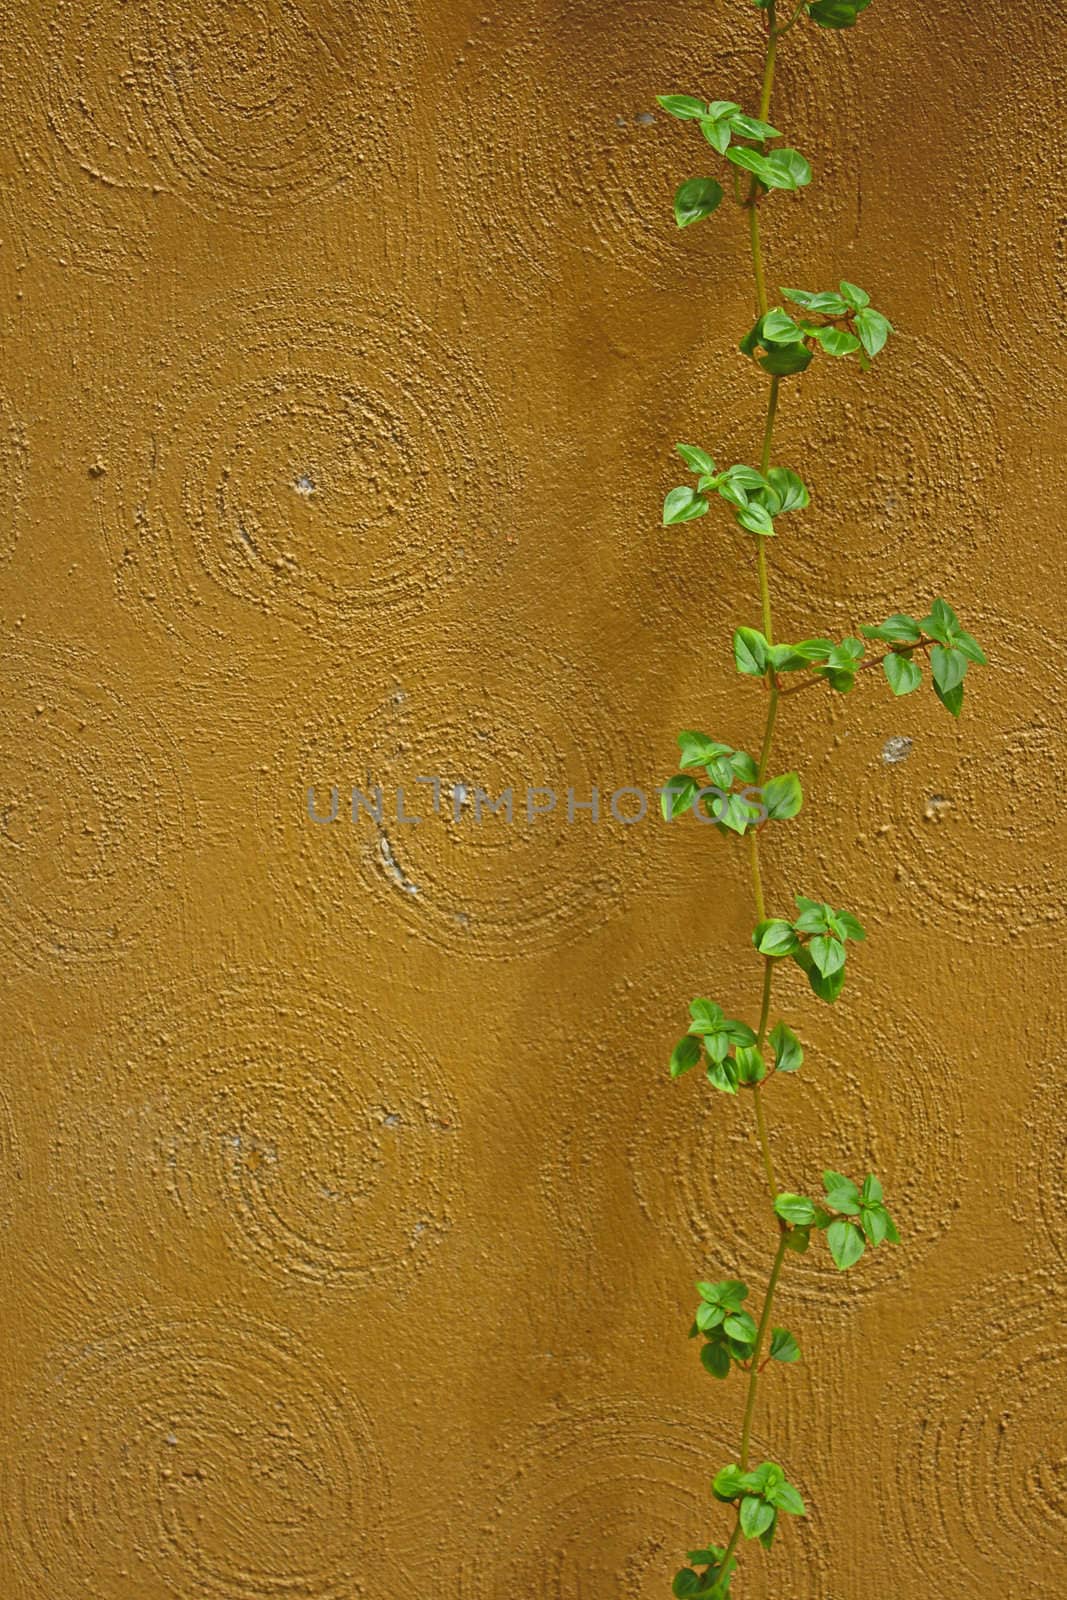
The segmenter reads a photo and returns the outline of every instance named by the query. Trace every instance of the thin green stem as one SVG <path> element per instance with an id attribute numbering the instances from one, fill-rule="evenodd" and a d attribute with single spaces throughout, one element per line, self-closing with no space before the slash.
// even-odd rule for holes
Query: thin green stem
<path id="1" fill-rule="evenodd" d="M 779 39 L 785 36 L 798 22 L 808 3 L 808 0 L 799 0 L 799 4 L 797 5 L 788 22 L 780 27 L 775 26 L 775 40 Z"/>
<path id="2" fill-rule="evenodd" d="M 757 1036 L 757 1047 L 761 1048 L 765 1039 L 770 1007 L 774 962 L 772 958 L 768 957 L 765 960 L 765 967 L 761 1011 Z"/>
<path id="3" fill-rule="evenodd" d="M 766 121 L 769 113 L 775 71 L 778 30 L 776 24 L 776 7 L 773 0 L 767 11 L 768 41 L 765 62 L 759 116 L 760 121 Z"/>
<path id="4" fill-rule="evenodd" d="M 767 314 L 768 306 L 763 270 L 758 207 L 754 194 L 750 190 L 747 206 L 749 217 L 750 244 L 755 278 L 758 313 L 761 317 Z M 753 191 L 755 186 L 755 179 L 753 179 Z"/>
<path id="5" fill-rule="evenodd" d="M 770 1319 L 775 1294 L 787 1248 L 788 1232 L 783 1231 L 780 1237 L 767 1288 L 751 1361 L 747 1396 L 743 1420 L 740 1453 L 740 1465 L 742 1470 L 747 1470 L 752 1426 L 758 1386 L 760 1360 Z"/>
<path id="6" fill-rule="evenodd" d="M 753 892 L 758 921 L 765 921 L 766 917 L 756 829 L 751 829 L 748 834 L 750 850 L 750 862 Z"/>
<path id="7" fill-rule="evenodd" d="M 753 1087 L 753 1100 L 758 1137 L 768 1189 L 772 1204 L 780 1192 L 775 1176 L 762 1101 L 760 1084 Z"/>
<path id="8" fill-rule="evenodd" d="M 765 775 L 773 737 L 779 699 L 781 693 L 776 684 L 772 684 L 770 691 L 767 716 L 763 741 L 758 765 L 757 784 L 762 785 Z"/>

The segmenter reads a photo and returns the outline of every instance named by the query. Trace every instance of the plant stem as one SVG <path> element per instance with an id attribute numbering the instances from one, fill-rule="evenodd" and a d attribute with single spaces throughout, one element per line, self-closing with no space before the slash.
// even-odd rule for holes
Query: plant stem
<path id="1" fill-rule="evenodd" d="M 767 717 L 762 747 L 758 765 L 757 783 L 762 785 L 765 776 L 774 730 L 778 704 L 781 692 L 776 683 L 772 683 L 769 699 Z"/>
<path id="2" fill-rule="evenodd" d="M 774 962 L 768 956 L 765 960 L 765 969 L 761 1012 L 757 1036 L 757 1047 L 761 1048 L 765 1038 L 770 1006 Z"/>
<path id="3" fill-rule="evenodd" d="M 750 1441 L 758 1384 L 760 1358 L 769 1322 L 775 1293 L 786 1253 L 788 1233 L 783 1231 L 780 1238 L 769 1280 L 757 1333 L 756 1342 L 751 1360 L 748 1389 L 742 1428 L 740 1463 L 742 1470 L 747 1470 Z"/>
<path id="4" fill-rule="evenodd" d="M 757 834 L 756 829 L 751 829 L 748 834 L 750 853 L 750 860 L 754 899 L 759 923 L 766 920 L 765 908 L 760 867 Z"/>
<path id="5" fill-rule="evenodd" d="M 779 1192 L 774 1172 L 760 1090 L 760 1084 L 753 1086 L 753 1099 L 757 1130 L 768 1188 L 772 1204 Z"/>

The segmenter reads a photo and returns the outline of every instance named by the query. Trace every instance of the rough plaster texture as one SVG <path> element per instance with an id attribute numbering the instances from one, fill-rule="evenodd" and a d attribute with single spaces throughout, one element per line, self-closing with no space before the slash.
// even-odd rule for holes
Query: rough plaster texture
<path id="1" fill-rule="evenodd" d="M 743 234 L 727 214 L 679 236 L 668 216 L 672 185 L 699 161 L 696 144 L 651 108 L 658 89 L 753 100 L 759 43 L 743 0 L 533 4 L 6 0 L 0 82 L 4 180 L 0 201 L 3 1025 L 0 1138 L 3 1303 L 1 1593 L 5 1600 L 388 1600 L 654 1600 L 682 1549 L 713 1532 L 707 1476 L 738 1436 L 739 1388 L 711 1385 L 685 1338 L 696 1275 L 764 1274 L 769 1248 L 751 1142 L 738 1109 L 663 1071 L 685 1001 L 704 991 L 752 1016 L 751 913 L 739 853 L 694 828 L 581 821 L 309 824 L 305 785 L 402 782 L 646 786 L 670 772 L 675 730 L 689 724 L 750 744 L 762 707 L 729 667 L 728 630 L 756 617 L 752 545 L 719 517 L 676 532 L 656 528 L 676 437 L 750 460 L 763 392 L 734 350 L 752 312 Z M 1062 709 L 1030 658 L 1063 659 L 1065 580 L 1059 545 L 1063 146 L 1049 133 L 1065 58 L 1056 6 L 875 2 L 853 36 L 795 33 L 784 53 L 774 118 L 816 162 L 812 190 L 767 208 L 771 281 L 820 287 L 841 273 L 874 289 L 900 334 L 868 380 L 819 362 L 783 395 L 779 458 L 805 467 L 816 496 L 772 548 L 781 634 L 835 630 L 948 593 L 991 651 L 958 727 L 926 696 L 896 703 L 870 679 L 848 704 L 808 695 L 782 708 L 780 758 L 800 769 L 809 805 L 767 843 L 766 877 L 776 905 L 795 886 L 855 908 L 872 933 L 836 1010 L 783 981 L 810 1062 L 769 1095 L 779 1169 L 803 1189 L 826 1161 L 882 1173 L 908 1242 L 840 1280 L 814 1257 L 789 1264 L 781 1310 L 811 1359 L 766 1381 L 758 1444 L 784 1459 L 815 1511 L 738 1585 L 751 1597 L 1042 1596 L 1067 1592 L 1064 1268 Z"/>

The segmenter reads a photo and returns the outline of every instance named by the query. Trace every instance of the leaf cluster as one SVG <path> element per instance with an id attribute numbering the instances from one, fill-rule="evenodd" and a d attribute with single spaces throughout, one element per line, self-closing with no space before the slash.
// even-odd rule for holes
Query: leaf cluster
<path id="1" fill-rule="evenodd" d="M 861 626 L 860 631 L 868 640 L 888 644 L 890 649 L 880 658 L 885 676 L 895 695 L 911 693 L 922 681 L 922 671 L 915 652 L 929 650 L 932 684 L 938 699 L 955 716 L 959 716 L 963 702 L 963 679 L 971 663 L 987 665 L 987 657 L 973 636 L 963 629 L 952 607 L 941 598 L 934 601 L 930 613 L 921 620 L 899 612 L 877 626 Z M 806 670 L 843 695 L 851 691 L 867 651 L 863 639 L 848 635 L 836 643 L 828 638 L 814 638 L 792 643 L 770 644 L 758 629 L 742 628 L 735 631 L 732 648 L 738 672 L 750 676 L 781 675 Z"/>
<path id="2" fill-rule="evenodd" d="M 815 995 L 831 1004 L 836 1000 L 844 984 L 847 942 L 861 942 L 867 937 L 860 922 L 849 912 L 797 895 L 795 901 L 799 914 L 793 922 L 778 918 L 767 919 L 758 923 L 752 934 L 752 941 L 759 953 L 772 960 L 789 957 L 804 971 Z"/>
<path id="3" fill-rule="evenodd" d="M 867 370 L 872 360 L 880 353 L 893 329 L 887 318 L 870 306 L 870 297 L 861 287 L 841 279 L 838 292 L 812 292 L 783 288 L 781 294 L 806 313 L 798 318 L 776 306 L 762 315 L 740 342 L 739 349 L 774 377 L 803 373 L 818 350 L 839 359 L 859 352 L 860 366 Z"/>
<path id="4" fill-rule="evenodd" d="M 831 1257 L 839 1270 L 847 1270 L 863 1256 L 868 1244 L 875 1249 L 885 1242 L 899 1243 L 899 1233 L 884 1203 L 882 1185 L 875 1175 L 868 1174 L 861 1187 L 836 1170 L 828 1169 L 823 1173 L 824 1200 L 817 1202 L 796 1193 L 781 1192 L 774 1201 L 775 1213 L 791 1228 L 790 1247 L 800 1253 L 806 1250 L 812 1228 L 825 1232 Z"/>
<path id="5" fill-rule="evenodd" d="M 763 1049 L 757 1045 L 757 1036 L 747 1024 L 727 1017 L 720 1005 L 699 997 L 690 1003 L 690 1027 L 671 1052 L 669 1067 L 671 1079 L 679 1078 L 704 1060 L 707 1080 L 721 1092 L 735 1094 L 739 1086 L 749 1086 L 763 1081 L 770 1071 L 792 1073 L 799 1070 L 803 1061 L 803 1049 L 795 1033 L 781 1020 L 774 1026 Z"/>
<path id="6" fill-rule="evenodd" d="M 782 1468 L 775 1463 L 763 1462 L 754 1471 L 744 1472 L 739 1466 L 730 1465 L 721 1469 L 713 1481 L 712 1490 L 715 1498 L 725 1503 L 738 1503 L 741 1531 L 747 1539 L 759 1539 L 765 1548 L 770 1548 L 774 1541 L 779 1511 L 795 1516 L 807 1515 L 802 1497 L 794 1486 L 790 1484 Z"/>
<path id="7" fill-rule="evenodd" d="M 730 1590 L 730 1578 L 736 1567 L 736 1561 L 732 1556 L 727 1561 L 725 1549 L 717 1546 L 710 1546 L 706 1548 L 687 1552 L 687 1560 L 691 1565 L 678 1571 L 672 1582 L 672 1594 L 678 1600 L 729 1600 Z M 693 1568 L 702 1566 L 706 1569 L 699 1575 Z"/>
<path id="8" fill-rule="evenodd" d="M 746 114 L 737 103 L 726 101 L 706 101 L 690 95 L 670 94 L 656 97 L 660 106 L 676 119 L 696 123 L 706 142 L 733 166 L 750 172 L 757 193 L 772 190 L 794 190 L 810 183 L 813 171 L 805 157 L 792 148 L 767 149 L 767 144 L 784 136 L 767 122 Z M 680 229 L 713 214 L 725 196 L 722 184 L 712 177 L 694 177 L 681 184 L 674 195 L 674 216 Z"/>
<path id="9" fill-rule="evenodd" d="M 661 809 L 665 820 L 672 821 L 697 806 L 722 834 L 732 832 L 740 835 L 771 820 L 786 820 L 796 815 L 803 806 L 803 794 L 797 773 L 784 773 L 759 786 L 757 764 L 751 756 L 694 730 L 686 730 L 677 736 L 681 751 L 680 765 L 702 769 L 700 778 L 686 772 L 676 772 L 661 789 Z"/>
<path id="10" fill-rule="evenodd" d="M 860 629 L 867 639 L 888 643 L 891 647 L 882 662 L 884 673 L 894 693 L 899 696 L 912 692 L 922 681 L 922 670 L 914 656 L 915 649 L 933 642 L 929 657 L 934 691 L 941 703 L 955 716 L 959 717 L 963 701 L 963 680 L 971 663 L 988 664 L 986 655 L 972 635 L 963 629 L 952 607 L 941 598 L 935 600 L 929 614 L 920 621 L 906 614 L 895 614 L 879 625 Z"/>
<path id="11" fill-rule="evenodd" d="M 762 536 L 775 536 L 774 517 L 806 507 L 810 502 L 809 492 L 797 474 L 788 468 L 772 467 L 765 475 L 750 466 L 738 463 L 719 473 L 712 456 L 698 447 L 680 443 L 675 448 L 697 479 L 695 487 L 677 487 L 668 492 L 664 502 L 663 525 L 669 526 L 699 518 L 708 512 L 712 493 L 717 494 L 732 507 L 738 525 L 747 531 Z"/>

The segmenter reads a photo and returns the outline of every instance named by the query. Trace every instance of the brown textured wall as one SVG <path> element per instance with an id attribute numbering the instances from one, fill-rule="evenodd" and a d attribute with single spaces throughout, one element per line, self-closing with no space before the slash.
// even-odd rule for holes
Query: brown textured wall
<path id="1" fill-rule="evenodd" d="M 744 0 L 419 5 L 416 0 L 6 0 L 0 82 L 5 176 L 0 200 L 3 1006 L 0 1148 L 4 1365 L 0 1592 L 5 1600 L 394 1600 L 654 1600 L 685 1548 L 715 1532 L 706 1483 L 738 1434 L 738 1387 L 712 1385 L 685 1339 L 695 1275 L 764 1274 L 768 1251 L 753 1150 L 738 1108 L 663 1070 L 686 999 L 710 991 L 738 1016 L 754 1010 L 751 914 L 738 853 L 692 827 L 556 821 L 312 826 L 304 786 L 449 781 L 614 787 L 665 778 L 681 725 L 750 743 L 761 707 L 728 664 L 729 630 L 757 618 L 751 545 L 719 518 L 667 533 L 656 526 L 676 437 L 751 459 L 762 391 L 733 348 L 752 315 L 744 240 L 730 215 L 677 234 L 669 194 L 697 159 L 694 141 L 650 107 L 663 89 L 755 101 L 759 33 Z M 813 1257 L 789 1265 L 781 1306 L 809 1361 L 768 1379 L 757 1431 L 813 1504 L 811 1521 L 745 1564 L 744 1596 L 1046 1596 L 1067 1590 L 1064 1293 L 1062 707 L 1029 660 L 1062 658 L 1065 588 L 1057 518 L 1063 265 L 1061 144 L 1047 133 L 1065 58 L 1055 6 L 874 3 L 853 35 L 796 30 L 785 49 L 774 116 L 817 166 L 812 190 L 767 207 L 771 281 L 821 286 L 843 274 L 870 287 L 900 332 L 870 378 L 819 362 L 783 399 L 780 458 L 804 466 L 816 499 L 772 548 L 782 636 L 837 629 L 947 593 L 991 652 L 958 726 L 928 697 L 788 701 L 778 749 L 801 770 L 809 805 L 766 852 L 771 897 L 810 888 L 858 911 L 872 935 L 835 1010 L 788 991 L 810 1059 L 769 1097 L 780 1170 L 803 1189 L 826 1162 L 881 1172 L 907 1242 L 840 1279 Z"/>

